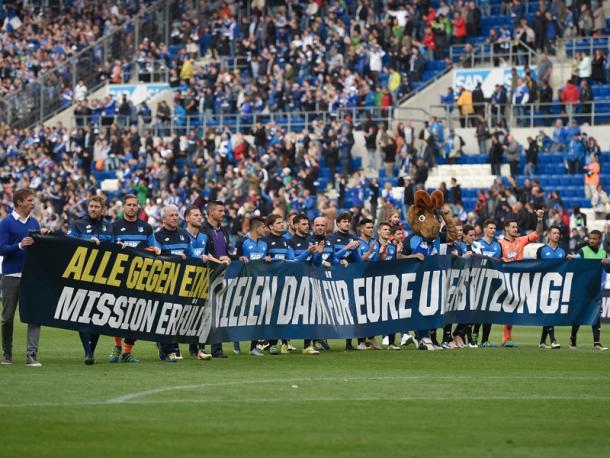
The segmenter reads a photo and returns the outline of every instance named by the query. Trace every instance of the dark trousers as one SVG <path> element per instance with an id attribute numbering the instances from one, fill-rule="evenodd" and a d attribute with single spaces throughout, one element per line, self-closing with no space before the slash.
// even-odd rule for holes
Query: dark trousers
<path id="1" fill-rule="evenodd" d="M 3 300 L 2 319 L 2 345 L 4 355 L 12 356 L 12 347 L 14 323 L 14 317 L 19 299 L 20 277 L 6 276 L 2 276 L 2 296 Z M 40 326 L 28 324 L 27 335 L 27 354 L 37 353 L 38 349 L 40 333 Z"/>
<path id="2" fill-rule="evenodd" d="M 597 321 L 592 325 L 592 329 L 593 339 L 594 344 L 600 342 L 601 330 L 601 316 L 602 315 L 598 316 Z M 576 325 L 578 326 L 573 326 L 571 332 L 571 336 L 574 342 L 575 343 L 578 330 L 579 330 L 580 326 Z"/>
<path id="3" fill-rule="evenodd" d="M 79 336 L 85 353 L 85 355 L 93 355 L 97 346 L 98 341 L 100 336 L 99 334 L 95 334 L 84 332 L 79 332 Z"/>

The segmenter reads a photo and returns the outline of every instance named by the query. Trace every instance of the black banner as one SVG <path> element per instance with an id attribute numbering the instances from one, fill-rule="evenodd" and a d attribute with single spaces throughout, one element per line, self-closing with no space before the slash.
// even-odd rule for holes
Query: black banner
<path id="1" fill-rule="evenodd" d="M 223 274 L 225 269 L 215 264 L 207 265 L 196 259 L 183 260 L 176 256 L 158 256 L 130 248 L 122 248 L 116 244 L 102 243 L 98 248 L 94 243 L 67 237 L 44 236 L 36 238 L 33 246 L 28 249 L 21 282 L 20 315 L 24 322 L 128 338 L 167 342 L 175 341 L 193 343 L 207 340 L 211 323 L 211 308 L 206 306 L 211 282 Z"/>

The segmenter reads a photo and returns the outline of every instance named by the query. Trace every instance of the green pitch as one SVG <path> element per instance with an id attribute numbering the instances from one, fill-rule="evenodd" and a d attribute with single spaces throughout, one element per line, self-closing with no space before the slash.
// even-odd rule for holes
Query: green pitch
<path id="1" fill-rule="evenodd" d="M 540 329 L 516 327 L 513 334 L 519 349 L 468 349 L 438 352 L 402 351 L 343 352 L 343 342 L 331 342 L 332 351 L 316 356 L 301 355 L 302 342 L 294 342 L 300 351 L 295 354 L 256 358 L 243 354 L 235 357 L 227 345 L 228 359 L 203 362 L 189 358 L 175 364 L 159 362 L 152 342 L 137 342 L 134 352 L 143 362 L 135 365 L 107 363 L 112 341 L 102 336 L 96 355 L 99 364 L 85 367 L 77 333 L 43 328 L 40 357 L 43 368 L 28 368 L 23 364 L 24 326 L 19 324 L 15 338 L 14 365 L 0 367 L 0 448 L 2 457 L 202 457 L 383 457 L 406 456 L 539 457 L 610 456 L 610 354 L 592 351 L 590 327 L 581 328 L 578 351 L 567 349 L 568 330 L 561 329 L 558 336 L 565 347 L 559 350 L 536 349 Z M 499 339 L 502 327 L 494 326 L 492 338 Z"/>

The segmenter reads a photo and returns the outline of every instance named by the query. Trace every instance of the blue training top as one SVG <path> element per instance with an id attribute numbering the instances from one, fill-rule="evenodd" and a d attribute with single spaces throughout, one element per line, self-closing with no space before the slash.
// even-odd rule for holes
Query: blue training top
<path id="1" fill-rule="evenodd" d="M 256 241 L 251 238 L 250 234 L 246 234 L 246 235 L 239 239 L 236 245 L 236 255 L 239 257 L 243 256 L 247 258 L 252 261 L 255 260 L 259 260 L 264 258 L 266 254 L 267 250 L 267 244 L 264 240 L 260 239 Z"/>

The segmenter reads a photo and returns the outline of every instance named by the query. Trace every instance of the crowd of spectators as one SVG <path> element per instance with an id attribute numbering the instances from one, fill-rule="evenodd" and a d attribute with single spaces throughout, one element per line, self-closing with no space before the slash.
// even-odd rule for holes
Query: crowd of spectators
<path id="1" fill-rule="evenodd" d="M 129 192 L 136 194 L 142 206 L 142 217 L 157 226 L 161 208 L 170 203 L 183 207 L 216 199 L 226 202 L 232 237 L 242 234 L 251 215 L 304 210 L 311 217 L 321 213 L 331 216 L 346 205 L 363 217 L 406 209 L 416 188 L 424 186 L 430 169 L 441 159 L 454 163 L 463 152 L 465 141 L 435 116 L 419 131 L 408 122 L 390 128 L 364 116 L 356 122 L 348 117 L 315 121 L 309 130 L 294 133 L 275 123 L 255 123 L 238 133 L 223 129 L 186 128 L 181 132 L 165 130 L 171 118 L 177 125 L 190 114 L 237 114 L 246 122 L 256 113 L 335 111 L 340 108 L 369 107 L 374 114 L 390 106 L 421 77 L 427 61 L 444 59 L 449 46 L 481 33 L 481 12 L 477 3 L 458 1 L 433 9 L 428 2 L 381 2 L 363 0 L 325 3 L 311 1 L 286 7 L 262 1 L 250 1 L 251 17 L 240 15 L 235 2 L 208 2 L 202 5 L 199 17 L 188 10 L 171 23 L 170 43 L 143 42 L 135 59 L 140 77 L 154 79 L 154 71 L 165 68 L 175 92 L 174 108 L 164 103 L 153 112 L 145 103 L 136 107 L 127 99 L 91 100 L 84 81 L 63 91 L 65 107 L 75 102 L 76 129 L 59 126 L 19 130 L 4 125 L 0 131 L 0 174 L 3 212 L 8 210 L 13 189 L 26 186 L 38 191 L 42 204 L 40 223 L 58 231 L 85 211 L 85 201 L 95 193 L 104 192 L 111 202 L 110 217 L 122 213 L 117 195 Z M 520 146 L 504 123 L 504 107 L 553 100 L 553 90 L 547 83 L 553 66 L 543 52 L 535 77 L 531 71 L 513 79 L 513 88 L 498 87 L 491 99 L 493 120 L 486 120 L 479 88 L 446 96 L 446 107 L 459 106 L 465 125 L 474 125 L 481 154 L 488 154 L 493 173 L 498 176 L 501 162 L 509 162 L 512 177 L 508 184 L 498 180 L 490 190 L 482 190 L 475 209 L 464 209 L 457 179 L 445 192 L 459 218 L 477 227 L 487 217 L 495 218 L 500 228 L 507 215 L 519 215 L 521 228 L 528 229 L 527 209 L 549 208 L 549 219 L 570 214 L 557 193 L 543 190 L 535 176 L 538 152 L 557 151 L 570 173 L 587 173 L 586 190 L 597 211 L 607 213 L 608 197 L 599 182 L 600 171 L 594 139 L 583 140 L 577 121 L 568 127 L 560 119 L 551 138 L 543 134 Z M 139 2 L 127 1 L 89 10 L 58 18 L 62 31 L 69 24 L 71 33 L 64 39 L 77 49 L 90 29 L 97 36 L 107 32 L 125 14 L 133 14 Z M 378 170 L 383 162 L 386 176 L 398 176 L 405 189 L 402 199 L 355 166 L 351 156 L 355 126 L 364 131 L 371 169 Z M 29 46 L 19 34 L 48 22 L 49 35 L 53 35 L 53 19 L 30 15 L 21 26 L 6 32 L 9 45 Z M 117 83 L 129 79 L 131 69 L 126 61 L 104 63 L 99 74 Z M 68 49 L 55 39 L 41 40 L 27 56 L 54 56 L 57 49 Z M 579 72 L 577 78 L 560 90 L 565 104 L 573 86 L 582 102 L 582 88 L 595 78 Z M 546 16 L 574 15 L 582 2 L 573 2 L 569 9 L 563 2 L 551 1 Z M 515 180 L 523 156 L 530 179 L 520 187 Z M 319 192 L 322 165 L 332 170 L 325 193 Z M 599 29 L 588 29 L 576 20 L 574 33 L 591 34 Z M 201 66 L 194 64 L 197 58 L 207 56 L 216 59 Z M 98 178 L 106 172 L 108 179 L 100 191 Z M 27 57 L 21 62 L 26 68 L 39 57 Z M 569 28 L 558 26 L 558 33 L 571 33 Z M 137 127 L 139 118 L 151 129 Z M 76 9 L 84 2 L 65 3 Z M 172 56 L 170 46 L 181 48 Z M 580 9 L 580 18 L 586 17 L 586 9 Z M 516 14 L 517 31 L 522 14 Z M 513 0 L 510 11 L 521 3 Z M 608 63 L 602 51 L 604 70 Z"/>
<path id="2" fill-rule="evenodd" d="M 79 1 L 64 1 L 62 7 L 42 9 L 34 6 L 34 2 L 6 2 L 0 19 L 3 24 L 0 35 L 2 58 L 0 65 L 0 95 L 4 96 L 25 88 L 30 82 L 43 75 L 89 46 L 100 38 L 121 27 L 123 23 L 142 9 L 153 0 L 115 0 L 111 2 Z"/>

